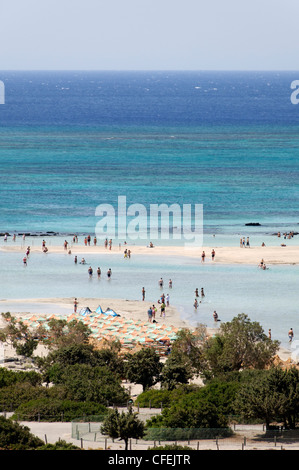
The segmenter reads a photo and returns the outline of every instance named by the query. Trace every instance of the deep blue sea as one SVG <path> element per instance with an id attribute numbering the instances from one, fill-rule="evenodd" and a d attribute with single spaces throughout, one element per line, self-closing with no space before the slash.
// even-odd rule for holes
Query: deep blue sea
<path id="1" fill-rule="evenodd" d="M 141 204 L 148 209 L 151 204 L 202 204 L 204 243 L 210 245 L 238 245 L 240 236 L 250 236 L 252 244 L 278 244 L 277 231 L 299 230 L 299 106 L 291 103 L 291 81 L 299 79 L 299 72 L 12 72 L 2 71 L 0 77 L 5 86 L 5 104 L 0 104 L 0 233 L 40 233 L 53 232 L 64 238 L 69 234 L 94 234 L 97 222 L 96 209 L 100 204 L 109 204 L 116 209 L 119 196 L 125 196 L 128 205 Z M 48 277 L 42 263 L 31 264 L 32 271 L 19 270 L 19 259 L 1 253 L 1 298 L 90 295 L 139 298 L 140 282 L 152 287 L 163 270 L 164 278 L 177 276 L 178 290 L 172 292 L 172 297 L 188 318 L 196 316 L 192 308 L 194 288 L 204 286 L 209 294 L 201 312 L 209 325 L 212 321 L 212 312 L 216 307 L 222 320 L 229 320 L 235 313 L 243 311 L 267 328 L 272 326 L 273 336 L 285 341 L 290 325 L 296 330 L 299 274 L 297 267 L 274 267 L 262 278 L 254 266 L 208 266 L 204 269 L 182 260 L 169 260 L 166 265 L 156 262 L 131 260 L 134 268 L 115 265 L 114 272 L 119 269 L 118 289 L 98 290 L 73 271 L 73 265 L 64 268 L 53 257 Z M 288 243 L 299 244 L 297 236 Z M 13 279 L 18 279 L 18 291 L 14 286 Z M 57 279 L 63 272 L 63 280 L 57 284 Z M 248 222 L 261 224 L 248 227 Z M 153 298 L 160 293 L 152 291 Z"/>

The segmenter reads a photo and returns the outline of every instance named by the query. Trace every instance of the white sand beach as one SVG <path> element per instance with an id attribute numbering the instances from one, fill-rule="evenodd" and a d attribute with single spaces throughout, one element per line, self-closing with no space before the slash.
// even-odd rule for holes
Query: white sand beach
<path id="1" fill-rule="evenodd" d="M 68 248 L 70 251 L 70 255 L 75 255 L 84 257 L 88 254 L 93 254 L 120 255 L 126 249 L 131 251 L 131 256 L 152 256 L 150 255 L 168 257 L 173 256 L 197 258 L 201 263 L 202 259 L 201 257 L 203 250 L 205 253 L 205 262 L 212 260 L 211 253 L 214 248 L 215 251 L 214 263 L 229 264 L 248 264 L 259 265 L 262 258 L 267 265 L 280 264 L 299 264 L 299 246 L 252 246 L 249 248 L 208 246 L 204 247 L 182 246 L 155 246 L 151 248 L 139 245 L 131 245 L 113 246 L 111 250 L 99 245 L 95 246 L 83 246 L 80 244 L 70 244 Z M 24 253 L 24 246 L 16 245 L 9 245 L 5 246 L 1 246 L 0 250 L 7 252 L 15 252 Z M 63 254 L 67 253 L 63 246 L 54 245 L 48 246 L 48 253 Z M 41 242 L 38 246 L 35 240 L 35 245 L 31 247 L 31 253 L 42 252 Z"/>

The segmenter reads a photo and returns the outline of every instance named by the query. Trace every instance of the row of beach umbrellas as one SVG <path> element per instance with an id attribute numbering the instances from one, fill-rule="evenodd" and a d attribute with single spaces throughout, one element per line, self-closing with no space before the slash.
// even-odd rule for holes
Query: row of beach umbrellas
<path id="1" fill-rule="evenodd" d="M 157 344 L 165 342 L 171 342 L 175 340 L 177 336 L 178 329 L 172 326 L 158 323 L 152 323 L 140 320 L 135 321 L 124 316 L 112 316 L 102 313 L 91 312 L 90 314 L 82 316 L 74 313 L 68 316 L 55 314 L 50 316 L 36 315 L 21 316 L 20 320 L 31 328 L 36 328 L 41 324 L 47 329 L 47 322 L 52 319 L 64 319 L 68 322 L 74 320 L 81 321 L 88 326 L 91 331 L 91 337 L 97 340 L 101 340 L 105 339 L 110 340 L 117 339 L 124 344 Z"/>

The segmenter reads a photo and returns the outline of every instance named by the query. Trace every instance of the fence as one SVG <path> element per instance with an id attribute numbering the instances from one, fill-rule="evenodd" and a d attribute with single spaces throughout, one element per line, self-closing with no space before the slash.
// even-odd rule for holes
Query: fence
<path id="1" fill-rule="evenodd" d="M 299 450 L 299 436 L 294 432 L 280 429 L 271 431 L 266 431 L 265 425 L 233 425 L 232 427 L 225 429 L 194 428 L 190 429 L 174 428 L 151 428 L 147 430 L 143 439 L 130 439 L 129 444 L 129 450 L 140 450 L 153 449 L 160 446 L 170 446 L 177 445 L 188 448 L 191 450 Z M 124 449 L 124 445 L 123 441 L 109 438 L 100 432 L 101 422 L 95 422 L 93 417 L 93 421 L 73 421 L 71 424 L 72 428 L 71 432 L 72 438 L 80 442 L 82 447 L 87 446 L 93 443 L 93 447 L 97 446 L 102 449 L 107 450 Z"/>
<path id="2" fill-rule="evenodd" d="M 130 439 L 129 444 L 129 450 L 142 450 L 153 449 L 159 446 L 172 446 L 176 444 L 180 446 L 185 446 L 192 450 L 299 450 L 299 431 L 286 430 L 281 427 L 275 427 L 269 431 L 264 424 L 257 425 L 235 424 L 226 429 L 212 429 L 194 428 L 190 429 L 174 428 L 151 428 L 147 430 L 143 439 Z M 51 432 L 53 432 L 53 425 L 56 430 L 55 434 L 57 438 L 53 442 L 59 440 L 61 426 L 66 430 L 65 426 L 68 425 L 71 439 L 74 444 L 83 448 L 93 448 L 107 450 L 124 450 L 124 442 L 118 439 L 114 440 L 101 433 L 100 429 L 104 416 L 84 416 L 74 421 L 66 422 L 62 414 L 42 423 L 43 417 L 39 415 L 36 416 L 35 424 L 40 422 L 42 434 L 41 438 L 47 441 L 47 424 L 51 423 Z M 144 422 L 151 417 L 159 413 L 160 409 L 142 408 L 138 410 L 138 418 Z M 4 416 L 8 417 L 14 413 L 4 412 Z M 30 426 L 30 422 L 25 422 L 26 426 Z"/>

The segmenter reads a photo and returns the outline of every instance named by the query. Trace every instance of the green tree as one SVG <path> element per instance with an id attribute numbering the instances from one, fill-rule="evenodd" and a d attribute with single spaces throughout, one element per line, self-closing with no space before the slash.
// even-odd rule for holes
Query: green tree
<path id="1" fill-rule="evenodd" d="M 0 367 L 0 388 L 5 387 L 18 383 L 29 383 L 33 386 L 42 384 L 42 378 L 41 374 L 40 374 L 35 371 L 11 371 L 5 368 Z"/>
<path id="2" fill-rule="evenodd" d="M 36 331 L 36 335 L 39 339 L 46 346 L 51 350 L 76 344 L 87 344 L 91 331 L 88 326 L 81 321 L 75 320 L 69 321 L 62 319 L 59 320 L 55 319 L 51 319 L 44 325 L 40 325 Z"/>
<path id="3" fill-rule="evenodd" d="M 82 364 L 90 365 L 94 367 L 99 366 L 107 366 L 111 372 L 121 375 L 123 374 L 123 359 L 119 356 L 117 348 L 109 347 L 100 350 L 96 350 L 92 344 L 78 343 L 80 344 L 71 344 L 52 351 L 44 358 L 38 358 L 37 363 L 43 373 L 44 380 L 48 382 L 50 381 L 49 374 L 51 370 L 52 381 L 55 374 L 61 375 L 67 366 Z M 59 383 L 56 376 L 55 383 Z"/>
<path id="4" fill-rule="evenodd" d="M 185 364 L 189 363 L 190 370 L 193 370 L 193 374 L 199 373 L 201 361 L 202 353 L 202 348 L 206 340 L 207 334 L 205 325 L 200 325 L 193 331 L 185 328 L 180 330 L 177 334 L 175 341 L 173 342 L 171 354 L 180 358 L 180 360 L 184 359 Z"/>
<path id="5" fill-rule="evenodd" d="M 143 437 L 144 433 L 144 424 L 137 418 L 137 413 L 133 413 L 132 407 L 130 407 L 127 413 L 123 412 L 119 413 L 118 409 L 110 410 L 101 427 L 101 432 L 106 435 L 114 439 L 118 438 L 125 441 L 125 450 L 129 449 L 128 448 L 128 442 L 130 438 L 138 439 Z"/>
<path id="6" fill-rule="evenodd" d="M 21 320 L 18 320 L 14 317 L 8 312 L 2 314 L 2 318 L 6 321 L 7 325 L 0 332 L 0 341 L 10 343 L 15 350 L 18 355 L 22 355 L 26 357 L 31 357 L 38 345 L 38 339 L 35 332 L 30 330 Z"/>
<path id="7" fill-rule="evenodd" d="M 263 420 L 266 424 L 268 430 L 272 421 L 283 421 L 286 428 L 294 429 L 299 411 L 299 371 L 294 368 L 287 370 L 283 370 L 280 368 L 276 367 L 266 371 L 257 380 L 253 380 L 247 384 L 243 384 L 236 396 L 235 407 L 236 411 L 246 418 Z"/>
<path id="8" fill-rule="evenodd" d="M 129 354 L 126 368 L 127 372 L 127 379 L 134 383 L 142 385 L 144 391 L 148 388 L 152 386 L 160 380 L 160 375 L 162 368 L 159 355 L 152 349 L 144 348 L 134 354 L 130 355 Z"/>
<path id="9" fill-rule="evenodd" d="M 193 377 L 193 370 L 192 366 L 190 362 L 182 352 L 178 351 L 174 352 L 174 350 L 168 357 L 163 367 L 161 375 L 161 381 L 162 387 L 166 388 L 170 390 L 174 389 L 178 384 L 187 384 L 189 380 Z"/>
<path id="10" fill-rule="evenodd" d="M 272 364 L 273 358 L 279 347 L 279 342 L 269 339 L 265 334 L 261 325 L 257 322 L 251 322 L 246 314 L 240 314 L 230 322 L 224 323 L 220 326 L 219 333 L 214 336 L 209 338 L 203 345 L 201 361 L 201 368 L 206 378 L 214 377 L 220 374 L 249 368 L 262 369 Z"/>
<path id="11" fill-rule="evenodd" d="M 190 393 L 183 396 L 175 401 L 173 401 L 169 407 L 163 409 L 162 414 L 147 421 L 147 427 L 151 427 L 180 428 L 184 429 L 191 428 L 210 428 L 215 429 L 227 427 L 228 421 L 220 409 L 214 404 L 201 397 L 198 392 Z"/>
<path id="12" fill-rule="evenodd" d="M 64 367 L 55 363 L 53 367 L 54 373 L 51 368 L 49 371 L 49 377 L 50 381 L 57 385 L 63 385 L 69 399 L 79 401 L 91 401 L 100 403 L 106 405 L 107 403 L 111 404 L 125 404 L 129 398 L 129 395 L 121 385 L 121 378 L 116 374 L 112 374 L 107 366 L 95 366 L 88 364 L 77 364 Z"/>

